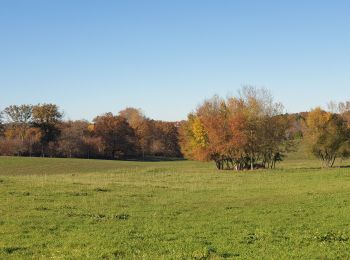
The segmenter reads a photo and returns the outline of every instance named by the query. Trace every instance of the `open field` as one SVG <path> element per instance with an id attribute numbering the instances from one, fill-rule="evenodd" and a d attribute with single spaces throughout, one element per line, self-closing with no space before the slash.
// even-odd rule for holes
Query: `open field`
<path id="1" fill-rule="evenodd" d="M 240 259 L 255 258 L 275 259 L 292 258 L 321 259 L 350 258 L 350 168 L 319 169 L 319 161 L 305 160 L 292 156 L 275 170 L 237 173 L 228 171 L 216 171 L 212 163 L 203 163 L 186 161 L 164 162 L 131 162 L 67 159 L 53 159 L 0 157 L 0 259 L 35 258 L 73 259 L 82 258 L 99 259 L 142 258 L 146 259 L 165 258 L 177 259 L 236 258 Z"/>

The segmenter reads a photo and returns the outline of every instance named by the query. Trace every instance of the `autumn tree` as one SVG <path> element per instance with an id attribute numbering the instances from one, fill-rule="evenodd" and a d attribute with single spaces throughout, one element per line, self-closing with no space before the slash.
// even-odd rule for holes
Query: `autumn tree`
<path id="1" fill-rule="evenodd" d="M 199 117 L 199 121 L 197 120 L 194 121 L 194 130 L 197 131 L 196 135 L 199 139 L 203 130 L 202 127 L 204 127 L 208 142 L 207 149 L 208 147 L 208 159 L 214 160 L 216 164 L 219 169 L 223 169 L 224 167 L 229 168 L 233 167 L 234 163 L 231 156 L 233 151 L 230 141 L 232 138 L 232 133 L 230 129 L 229 120 L 229 110 L 226 101 L 216 96 L 214 96 L 211 100 L 205 101 L 203 105 L 197 109 L 197 114 Z"/>
<path id="2" fill-rule="evenodd" d="M 2 141 L 2 146 L 5 146 L 1 149 L 3 150 L 3 154 L 8 155 L 15 155 L 20 156 L 24 154 L 25 152 L 25 147 L 23 141 L 23 140 L 20 136 L 20 132 L 19 128 L 9 127 L 11 126 L 5 126 L 3 142 Z"/>
<path id="3" fill-rule="evenodd" d="M 183 154 L 188 158 L 207 161 L 212 160 L 214 161 L 218 169 L 231 168 L 233 167 L 235 163 L 233 153 L 240 148 L 231 144 L 232 134 L 230 127 L 228 106 L 224 100 L 216 96 L 211 99 L 205 101 L 202 105 L 197 108 L 196 112 L 189 115 L 187 122 L 183 123 L 180 131 L 181 135 L 180 141 Z"/>
<path id="4" fill-rule="evenodd" d="M 94 119 L 94 129 L 96 136 L 100 137 L 104 145 L 105 149 L 105 153 L 112 159 L 121 158 L 125 158 L 131 156 L 135 156 L 137 153 L 136 136 L 134 131 L 129 124 L 125 118 L 120 116 L 115 116 L 111 113 L 106 113 L 106 114 L 99 116 Z"/>
<path id="5" fill-rule="evenodd" d="M 9 127 L 16 130 L 21 140 L 24 141 L 25 135 L 26 135 L 26 131 L 30 126 L 32 115 L 33 106 L 31 105 L 13 105 L 6 107 L 3 112 L 6 119 L 7 125 Z"/>
<path id="6" fill-rule="evenodd" d="M 253 87 L 244 87 L 241 92 L 237 102 L 241 104 L 241 106 L 236 112 L 236 114 L 241 115 L 241 123 L 244 127 L 240 126 L 241 130 L 241 136 L 245 140 L 244 149 L 247 156 L 245 159 L 249 161 L 251 170 L 255 167 L 274 167 L 276 162 L 282 159 L 283 155 L 293 143 L 288 141 L 287 131 L 289 127 L 288 117 L 283 115 L 283 106 L 279 103 L 275 103 L 271 94 L 267 89 L 257 89 Z"/>
<path id="7" fill-rule="evenodd" d="M 239 97 L 231 97 L 225 100 L 216 96 L 209 100 L 207 100 L 193 113 L 189 115 L 187 122 L 183 124 L 181 131 L 181 144 L 183 153 L 191 158 L 202 160 L 214 160 L 218 169 L 233 169 L 240 170 L 249 168 L 252 169 L 262 167 L 274 167 L 276 162 L 282 159 L 283 155 L 291 145 L 287 132 L 289 125 L 288 118 L 283 116 L 283 107 L 278 103 L 274 103 L 272 97 L 268 91 L 251 87 L 247 87 L 242 89 Z"/>
<path id="8" fill-rule="evenodd" d="M 86 121 L 76 120 L 78 121 L 71 121 L 65 122 L 60 124 L 60 136 L 58 139 L 58 151 L 63 155 L 70 158 L 73 157 L 84 157 L 87 152 L 85 151 L 86 145 L 84 137 L 88 135 L 88 131 L 89 123 Z"/>
<path id="9" fill-rule="evenodd" d="M 60 111 L 58 106 L 54 104 L 40 104 L 33 107 L 32 114 L 33 122 L 34 126 L 39 128 L 41 131 L 41 150 L 42 156 L 45 156 L 45 150 L 52 150 L 53 145 L 52 143 L 56 141 L 60 133 L 58 125 L 64 115 Z"/>
<path id="10" fill-rule="evenodd" d="M 347 125 L 347 123 L 342 116 L 336 113 L 328 112 L 325 111 L 320 108 L 316 108 L 309 113 L 306 121 L 307 125 L 307 129 L 305 137 L 311 151 L 313 155 L 322 160 L 323 166 L 332 168 L 337 158 L 346 158 L 350 156 L 350 130 Z"/>
<path id="11" fill-rule="evenodd" d="M 32 155 L 35 143 L 36 143 L 38 135 L 37 133 L 37 129 L 31 126 L 32 113 L 33 105 L 12 105 L 5 108 L 3 112 L 4 116 L 6 120 L 6 125 L 4 128 L 4 132 L 6 140 L 7 145 L 11 146 L 11 149 L 7 149 L 7 152 L 12 151 L 13 154 L 22 155 Z"/>
<path id="12" fill-rule="evenodd" d="M 126 119 L 126 120 L 133 129 L 137 129 L 146 119 L 146 118 L 141 109 L 134 108 L 132 107 L 128 107 L 123 110 L 120 111 L 119 114 L 122 117 Z"/>
<path id="13" fill-rule="evenodd" d="M 175 123 L 171 122 L 167 122 L 156 120 L 152 120 L 146 117 L 140 109 L 133 108 L 129 107 L 119 112 L 120 116 L 126 119 L 130 126 L 134 129 L 137 139 L 138 146 L 140 147 L 143 160 L 147 156 L 154 156 L 177 157 L 181 156 L 180 148 L 178 142 L 178 128 Z"/>
<path id="14" fill-rule="evenodd" d="M 0 111 L 0 138 L 3 134 L 4 127 L 3 120 L 3 113 L 4 112 Z"/>
<path id="15" fill-rule="evenodd" d="M 39 128 L 31 127 L 26 130 L 24 138 L 24 144 L 26 148 L 26 152 L 27 152 L 29 156 L 32 156 L 38 149 L 40 145 L 40 142 L 42 134 Z"/>
<path id="16" fill-rule="evenodd" d="M 120 111 L 119 114 L 121 117 L 125 118 L 128 123 L 133 129 L 137 138 L 137 141 L 139 146 L 141 150 L 142 156 L 144 158 L 146 154 L 150 154 L 150 146 L 152 141 L 153 135 L 151 120 L 145 117 L 145 116 L 141 110 L 136 108 L 129 107 L 125 109 Z"/>
<path id="17" fill-rule="evenodd" d="M 155 155 L 166 157 L 180 157 L 181 153 L 179 145 L 179 137 L 178 128 L 175 123 L 171 122 L 157 121 L 153 121 L 153 127 L 152 132 L 153 136 L 151 146 L 151 153 Z"/>
<path id="18" fill-rule="evenodd" d="M 182 153 L 186 158 L 196 160 L 205 161 L 209 161 L 209 155 L 207 147 L 209 143 L 208 137 L 203 125 L 199 118 L 194 113 L 188 114 L 188 119 L 182 122 L 181 123 L 179 131 L 180 135 L 180 139 L 179 141 Z"/>

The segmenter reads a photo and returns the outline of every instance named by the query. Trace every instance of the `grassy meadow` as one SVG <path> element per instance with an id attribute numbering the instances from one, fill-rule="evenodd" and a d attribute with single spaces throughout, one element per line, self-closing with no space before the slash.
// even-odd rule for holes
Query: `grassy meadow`
<path id="1" fill-rule="evenodd" d="M 226 258 L 249 259 L 350 259 L 350 168 L 320 169 L 320 162 L 296 155 L 291 156 L 274 170 L 259 170 L 252 172 L 217 171 L 212 163 L 205 163 L 186 161 L 158 162 L 136 162 L 64 159 L 0 157 L 0 259 L 190 259 L 217 259 Z M 350 163 L 342 162 L 344 166 Z"/>

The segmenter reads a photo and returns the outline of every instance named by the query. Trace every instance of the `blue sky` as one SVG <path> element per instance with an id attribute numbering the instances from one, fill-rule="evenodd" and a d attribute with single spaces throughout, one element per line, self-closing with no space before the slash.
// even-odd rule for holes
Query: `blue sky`
<path id="1" fill-rule="evenodd" d="M 96 115 L 110 111 L 115 113 L 127 106 L 142 108 L 147 116 L 157 119 L 170 120 L 181 120 L 204 99 L 216 94 L 224 96 L 235 94 L 243 84 L 269 88 L 277 100 L 284 104 L 288 112 L 304 111 L 319 105 L 326 105 L 330 100 L 341 101 L 350 99 L 350 1 L 248 1 L 207 1 L 203 0 L 151 1 L 65 0 L 39 1 L 0 0 L 0 108 L 13 104 L 48 102 L 57 103 L 64 111 L 67 119 L 91 119 Z"/>

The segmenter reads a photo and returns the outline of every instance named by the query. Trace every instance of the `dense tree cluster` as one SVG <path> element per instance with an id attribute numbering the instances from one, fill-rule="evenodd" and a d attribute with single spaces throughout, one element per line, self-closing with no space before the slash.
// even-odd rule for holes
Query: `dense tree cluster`
<path id="1" fill-rule="evenodd" d="M 290 151 L 295 149 L 296 144 L 305 143 L 311 154 L 320 159 L 325 167 L 332 167 L 337 158 L 344 159 L 350 157 L 350 102 L 336 103 L 332 101 L 329 105 L 329 111 L 325 111 L 320 108 L 313 109 L 309 112 L 303 112 L 295 114 L 284 114 L 282 104 L 274 103 L 272 97 L 268 91 L 251 87 L 244 87 L 238 97 L 231 97 L 224 99 L 216 96 L 200 105 L 194 113 L 189 114 L 187 121 L 183 123 L 180 132 L 180 141 L 183 154 L 188 158 L 207 161 L 214 161 L 218 169 L 233 169 L 237 170 L 261 168 L 272 168 Z"/>
<path id="2" fill-rule="evenodd" d="M 313 155 L 322 160 L 324 167 L 332 167 L 336 159 L 339 158 L 344 159 L 350 157 L 350 124 L 349 117 L 350 105 L 347 110 L 343 110 L 339 113 L 329 112 L 325 111 L 320 108 L 316 108 L 309 113 L 306 119 L 305 141 L 306 141 Z"/>
<path id="3" fill-rule="evenodd" d="M 180 157 L 181 153 L 178 143 L 178 127 L 175 123 L 152 120 L 145 117 L 140 110 L 133 108 L 128 108 L 115 115 L 108 113 L 98 116 L 91 122 L 79 120 L 75 121 L 63 121 L 63 115 L 56 104 L 41 104 L 37 105 L 13 105 L 5 108 L 0 117 L 0 155 L 40 156 L 61 157 L 96 158 L 122 159 L 129 158 L 145 158 L 157 156 L 168 157 Z"/>
<path id="4" fill-rule="evenodd" d="M 235 170 L 262 168 L 274 168 L 277 161 L 281 160 L 285 153 L 290 149 L 292 144 L 290 136 L 288 132 L 290 125 L 289 116 L 282 116 L 283 110 L 282 104 L 274 103 L 269 92 L 263 89 L 258 89 L 251 87 L 244 87 L 239 97 L 230 97 L 225 100 L 216 96 L 211 99 L 206 101 L 193 113 L 189 115 L 188 121 L 184 123 L 181 129 L 181 141 L 183 152 L 187 157 L 200 160 L 213 160 L 218 169 L 237 169 Z"/>
<path id="5" fill-rule="evenodd" d="M 327 111 L 317 108 L 310 111 L 293 114 L 286 114 L 281 104 L 274 101 L 269 91 L 252 87 L 243 87 L 237 97 L 233 96 L 224 99 L 217 96 L 205 101 L 193 112 L 189 114 L 187 121 L 177 122 L 166 122 L 149 119 L 138 109 L 128 107 L 117 114 L 107 113 L 98 116 L 91 122 L 82 120 L 70 121 L 63 120 L 63 114 L 56 104 L 18 105 L 7 106 L 0 114 L 0 155 L 36 156 L 120 159 L 150 159 L 160 157 L 185 157 L 191 159 L 206 161 L 214 161 L 218 169 L 228 169 L 239 170 L 263 168 L 274 168 L 277 162 L 282 160 L 287 153 L 301 143 L 306 144 L 311 154 L 320 159 L 325 167 L 332 167 L 337 158 L 342 159 L 350 157 L 350 102 L 330 103 Z"/>

